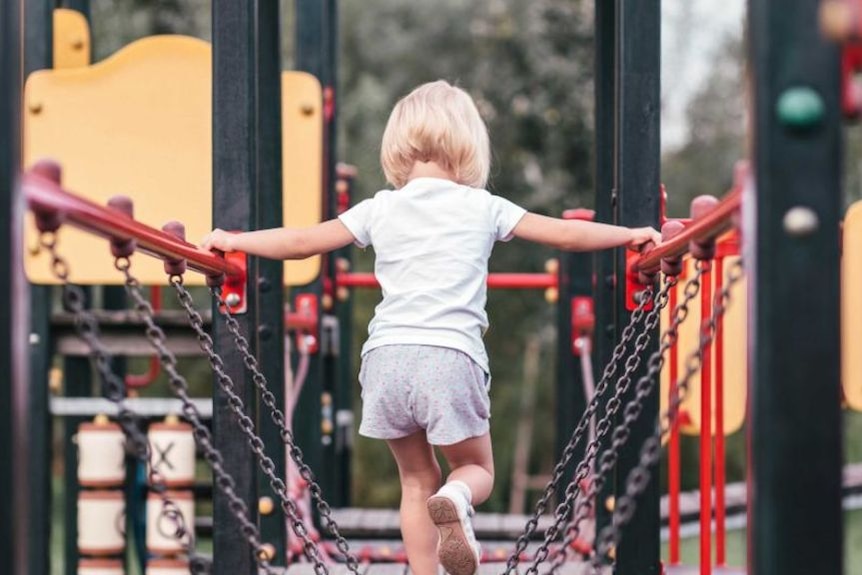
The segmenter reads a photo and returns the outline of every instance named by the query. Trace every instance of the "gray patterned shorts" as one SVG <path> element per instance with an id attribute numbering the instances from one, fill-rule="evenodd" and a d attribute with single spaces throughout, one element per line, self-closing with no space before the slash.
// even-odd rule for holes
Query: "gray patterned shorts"
<path id="1" fill-rule="evenodd" d="M 362 388 L 363 412 L 359 433 L 363 436 L 380 439 L 395 439 L 408 436 L 420 430 L 426 430 L 428 442 L 433 445 L 451 445 L 472 437 L 481 436 L 489 431 L 490 406 L 489 391 L 490 380 L 485 371 L 466 354 L 455 349 L 425 345 L 386 345 L 371 350 L 363 356 L 359 379 Z"/>

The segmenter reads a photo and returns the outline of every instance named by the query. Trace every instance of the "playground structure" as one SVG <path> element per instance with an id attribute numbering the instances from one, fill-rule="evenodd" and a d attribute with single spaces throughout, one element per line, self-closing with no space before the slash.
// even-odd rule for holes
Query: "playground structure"
<path id="1" fill-rule="evenodd" d="M 374 277 L 349 271 L 349 251 L 284 269 L 281 263 L 204 253 L 183 240 L 183 226 L 173 222 L 161 231 L 144 224 L 179 217 L 195 238 L 211 226 L 239 229 L 314 222 L 348 207 L 351 172 L 334 164 L 336 2 L 297 2 L 298 73 L 282 73 L 278 59 L 277 5 L 213 1 L 213 45 L 185 38 L 145 38 L 104 62 L 89 65 L 86 19 L 81 14 L 51 13 L 47 1 L 24 2 L 26 89 L 0 92 L 0 189 L 9 249 L 1 259 L 3 278 L 0 366 L 10 377 L 0 385 L 0 461 L 16 463 L 0 468 L 0 573 L 47 573 L 48 389 L 50 345 L 50 284 L 60 284 L 75 338 L 93 360 L 115 424 L 75 412 L 67 420 L 67 462 L 77 461 L 77 477 L 67 469 L 67 514 L 116 518 L 125 500 L 126 477 L 85 457 L 91 443 L 115 458 L 121 433 L 147 489 L 147 536 L 147 573 L 165 575 L 211 568 L 213 573 L 275 572 L 274 564 L 301 569 L 303 556 L 320 575 L 336 566 L 360 573 L 360 562 L 394 558 L 373 549 L 361 554 L 340 535 L 340 519 L 325 501 L 348 504 L 349 448 L 349 289 L 374 286 Z M 645 254 L 607 253 L 595 258 L 567 253 L 544 274 L 491 275 L 490 287 L 542 289 L 559 307 L 558 460 L 535 514 L 518 538 L 488 569 L 510 573 L 520 564 L 536 574 L 546 560 L 562 570 L 612 566 L 618 573 L 688 573 L 679 563 L 678 439 L 681 432 L 701 433 L 701 573 L 730 572 L 724 557 L 723 436 L 747 419 L 749 440 L 749 573 L 841 573 L 841 376 L 847 405 L 859 409 L 862 389 L 852 350 L 858 305 L 844 288 L 844 364 L 840 363 L 840 121 L 853 108 L 852 45 L 844 49 L 844 92 L 838 46 L 817 28 L 817 1 L 755 2 L 749 14 L 754 136 L 750 168 L 740 167 L 734 187 L 720 202 L 699 197 L 688 221 L 666 220 L 659 183 L 659 3 L 655 0 L 596 1 L 596 219 L 634 226 L 662 224 L 667 242 Z M 126 399 L 129 383 L 103 336 L 108 318 L 89 309 L 86 292 L 68 282 L 121 285 L 139 319 L 137 326 L 181 401 L 170 408 L 144 414 L 145 402 Z M 120 95 L 159 85 L 159 76 L 130 76 L 135 65 L 162 70 L 178 93 L 164 98 L 178 108 L 139 116 L 135 132 L 161 129 L 155 121 L 189 121 L 188 140 L 171 143 L 191 152 L 152 157 L 145 137 L 131 142 L 136 172 L 127 163 L 89 162 L 110 154 L 135 103 L 126 97 L 118 110 L 98 100 L 113 79 Z M 214 373 L 212 408 L 190 398 L 167 330 L 141 286 L 170 284 Z M 172 456 L 158 433 L 187 450 L 192 434 L 213 472 L 212 565 L 196 552 L 189 470 L 175 476 L 159 463 Z M 106 521 L 67 522 L 67 529 L 110 527 L 66 538 L 67 558 L 68 573 L 122 573 L 123 532 Z M 11 88 L 18 85 L 19 2 L 6 2 L 0 15 L 0 75 Z M 671 552 L 667 566 L 659 561 L 659 493 L 654 470 L 665 438 L 669 447 Z M 282 388 L 285 329 L 297 335 L 296 353 L 310 363 L 302 394 L 291 399 Z M 857 207 L 844 219 L 844 282 L 857 275 L 859 219 Z M 64 369 L 66 396 L 90 394 L 88 361 L 68 359 Z M 825 31 L 853 35 L 855 25 L 833 26 L 860 5 L 830 2 L 823 8 Z M 581 355 L 590 347 L 598 378 L 592 398 L 581 391 Z M 196 306 L 188 285 L 207 285 L 215 299 L 210 321 Z M 78 122 L 86 104 L 105 110 L 102 126 Z M 285 281 L 297 285 L 293 310 L 282 323 Z M 324 540 L 317 540 L 305 496 L 312 497 Z M 288 482 L 288 462 L 307 485 L 304 491 Z M 712 480 L 715 484 L 715 560 L 712 556 Z M 544 533 L 535 533 L 543 511 L 554 511 Z M 595 513 L 595 541 L 580 535 Z M 337 352 L 326 332 L 340 325 Z M 187 421 L 159 420 L 173 409 Z M 117 137 L 106 141 L 87 135 L 86 129 Z M 211 205 L 212 220 L 194 215 Z M 167 185 L 177 203 L 164 204 Z M 748 310 L 738 308 L 745 286 Z M 32 286 L 23 284 L 23 260 Z"/>

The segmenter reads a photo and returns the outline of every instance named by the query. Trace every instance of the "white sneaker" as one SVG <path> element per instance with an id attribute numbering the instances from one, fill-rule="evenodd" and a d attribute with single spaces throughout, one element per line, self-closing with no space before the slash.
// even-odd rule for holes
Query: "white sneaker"
<path id="1" fill-rule="evenodd" d="M 439 532 L 438 557 L 441 565 L 451 575 L 476 575 L 480 561 L 480 546 L 475 536 L 470 518 L 474 513 L 463 488 L 447 483 L 436 494 L 427 500 L 427 507 L 431 518 Z"/>

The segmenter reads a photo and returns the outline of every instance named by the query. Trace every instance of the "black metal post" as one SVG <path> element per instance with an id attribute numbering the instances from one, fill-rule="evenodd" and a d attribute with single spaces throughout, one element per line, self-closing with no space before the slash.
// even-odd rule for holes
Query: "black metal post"
<path id="1" fill-rule="evenodd" d="M 89 21 L 90 15 L 90 0 L 61 0 L 63 1 L 59 4 L 64 8 L 72 9 L 82 13 Z"/>
<path id="2" fill-rule="evenodd" d="M 614 175 L 616 134 L 615 128 L 616 68 L 616 10 L 617 0 L 595 0 L 594 58 L 595 128 L 595 203 L 596 221 L 610 223 L 615 221 L 616 196 Z M 595 275 L 594 300 L 596 322 L 594 344 L 594 374 L 597 381 L 610 358 L 617 338 L 615 292 L 615 259 L 612 251 L 608 250 L 594 254 Z M 598 497 L 596 508 L 596 519 L 597 531 L 611 520 L 609 512 L 603 503 L 614 491 L 613 482 L 608 482 Z M 604 409 L 600 404 L 596 418 L 604 416 Z"/>
<path id="3" fill-rule="evenodd" d="M 331 491 L 326 472 L 323 468 L 321 423 L 323 366 L 320 353 L 311 356 L 307 377 L 302 394 L 298 400 L 293 421 L 295 435 L 305 454 L 305 459 L 321 480 L 324 493 L 328 495 Z M 324 83 L 324 71 L 326 64 L 324 44 L 325 40 L 325 2 L 318 0 L 296 0 L 296 60 L 296 68 L 314 75 Z M 308 285 L 292 290 L 291 294 L 311 293 L 321 298 L 323 291 L 322 281 L 318 279 Z M 327 212 L 325 187 L 329 164 L 326 159 L 323 164 L 324 168 L 324 187 L 321 191 L 324 199 L 324 216 Z M 294 361 L 298 357 L 294 353 Z"/>
<path id="4" fill-rule="evenodd" d="M 617 223 L 626 226 L 659 226 L 660 150 L 660 64 L 661 14 L 659 0 L 619 0 L 617 18 L 617 147 L 616 170 L 617 200 Z M 655 476 L 641 497 L 637 514 L 625 528 L 616 557 L 616 572 L 622 575 L 651 575 L 660 573 L 660 539 L 659 483 Z M 624 493 L 624 483 L 630 469 L 637 464 L 642 441 L 652 434 L 659 409 L 659 395 L 656 391 L 645 403 L 641 418 L 632 428 L 630 441 L 621 449 L 616 479 L 617 493 Z M 628 322 L 629 313 L 625 305 L 625 249 L 617 253 L 617 287 L 615 296 L 617 308 L 618 328 Z M 657 349 L 656 333 L 643 358 Z M 635 394 L 631 389 L 625 399 L 631 399 Z"/>
<path id="5" fill-rule="evenodd" d="M 22 222 L 17 186 L 20 163 L 20 96 L 21 92 L 20 31 L 21 2 L 11 0 L 0 3 L 0 111 L 0 237 L 4 238 L 4 249 L 0 254 L 0 338 L 0 388 L 0 461 L 5 462 L 0 467 L 0 572 L 12 575 L 30 575 L 28 543 L 30 536 L 30 520 L 28 424 L 28 386 L 24 345 L 27 325 L 26 287 L 21 276 Z"/>
<path id="6" fill-rule="evenodd" d="M 256 24 L 256 2 L 236 2 L 228 0 L 213 0 L 212 5 L 213 76 L 213 225 L 224 229 L 247 230 L 257 226 L 258 174 L 258 105 L 257 96 L 258 82 Z M 214 383 L 213 427 L 216 446 L 225 457 L 225 468 L 236 481 L 235 492 L 247 503 L 253 522 L 257 514 L 257 475 L 254 457 L 231 414 L 225 397 Z M 227 502 L 219 493 L 214 492 L 214 527 L 213 538 L 215 575 L 250 575 L 257 571 L 253 556 L 239 530 L 235 528 Z M 223 357 L 227 373 L 231 376 L 251 418 L 257 420 L 257 403 L 253 383 L 246 373 L 242 360 L 218 311 L 214 308 L 213 331 L 216 349 Z M 255 323 L 258 317 L 257 302 L 256 262 L 250 260 L 247 284 L 247 313 L 237 316 L 241 329 L 256 350 Z"/>
<path id="7" fill-rule="evenodd" d="M 279 2 L 257 2 L 258 17 L 257 44 L 257 84 L 258 88 L 257 141 L 258 166 L 257 225 L 260 229 L 282 226 L 281 91 L 280 25 Z M 278 405 L 284 406 L 284 374 L 283 265 L 281 261 L 258 259 L 257 265 L 258 312 L 257 317 L 257 347 L 261 370 L 266 376 Z M 261 530 L 264 541 L 275 547 L 275 562 L 283 563 L 285 556 L 285 519 L 279 505 L 273 505 L 273 512 L 260 516 Z M 262 437 L 268 445 L 268 453 L 280 471 L 285 469 L 285 451 L 278 427 L 267 414 L 261 414 L 259 422 Z M 261 476 L 259 491 L 278 502 L 278 496 Z"/>
<path id="8" fill-rule="evenodd" d="M 30 567 L 33 573 L 49 574 L 50 569 L 51 495 L 51 446 L 52 428 L 49 407 L 49 395 L 48 382 L 51 357 L 50 325 L 52 296 L 52 289 L 47 286 L 30 285 L 30 326 L 28 338 L 29 376 L 32 385 L 28 412 L 30 419 L 31 490 L 32 536 L 29 541 Z M 27 0 L 24 9 L 24 79 L 33 71 L 52 67 L 53 45 L 53 33 L 52 18 L 53 2 L 49 0 Z"/>
<path id="9" fill-rule="evenodd" d="M 788 0 L 781 2 L 749 2 L 749 41 L 754 93 L 754 169 L 757 192 L 751 189 L 746 205 L 752 206 L 756 196 L 756 214 L 746 211 L 745 250 L 749 280 L 751 331 L 756 343 L 749 346 L 750 385 L 749 572 L 759 575 L 827 573 L 842 574 L 841 443 L 839 224 L 841 205 L 841 123 L 839 50 L 822 37 L 817 27 L 819 1 L 813 0 Z"/>

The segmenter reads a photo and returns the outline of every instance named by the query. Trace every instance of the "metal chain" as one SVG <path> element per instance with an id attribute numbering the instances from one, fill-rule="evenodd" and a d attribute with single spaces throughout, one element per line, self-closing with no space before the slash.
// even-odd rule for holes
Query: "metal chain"
<path id="1" fill-rule="evenodd" d="M 622 332 L 620 340 L 613 350 L 611 358 L 605 368 L 592 398 L 588 404 L 561 455 L 560 459 L 555 466 L 551 479 L 547 484 L 540 498 L 535 505 L 534 510 L 523 531 L 516 541 L 515 548 L 508 558 L 504 575 L 511 575 L 519 564 L 522 556 L 526 550 L 533 535 L 538 528 L 539 518 L 544 514 L 566 471 L 569 463 L 574 456 L 578 445 L 583 439 L 600 404 L 601 397 L 607 389 L 620 364 L 626 356 L 627 348 L 635 335 L 637 326 L 643 318 L 647 307 L 652 299 L 653 288 L 649 286 L 642 293 L 638 305 L 631 315 L 628 323 Z M 655 299 L 658 300 L 661 294 Z"/>
<path id="2" fill-rule="evenodd" d="M 692 378 L 702 368 L 704 352 L 712 343 L 715 337 L 718 324 L 731 301 L 732 289 L 744 277 L 744 266 L 741 258 L 728 271 L 727 280 L 714 301 L 712 313 L 701 332 L 698 349 L 691 353 L 686 360 L 686 371 L 676 386 L 676 394 L 672 397 L 666 410 L 658 419 L 655 431 L 641 446 L 639 463 L 627 474 L 625 494 L 616 502 L 612 523 L 604 528 L 597 539 L 597 551 L 592 560 L 593 573 L 597 573 L 607 555 L 620 542 L 623 527 L 633 518 L 637 505 L 637 498 L 646 488 L 651 478 L 651 468 L 659 461 L 661 454 L 662 439 L 668 434 L 679 413 L 679 407 L 687 396 Z"/>
<path id="3" fill-rule="evenodd" d="M 345 558 L 348 570 L 355 575 L 359 575 L 359 562 L 351 552 L 347 541 L 341 534 L 338 526 L 332 515 L 331 507 L 324 499 L 322 490 L 317 482 L 311 467 L 303 460 L 303 453 L 297 443 L 284 413 L 279 407 L 275 397 L 268 385 L 267 377 L 261 372 L 257 359 L 251 351 L 248 340 L 242 335 L 240 325 L 230 312 L 219 287 L 211 288 L 211 293 L 218 303 L 217 307 L 225 321 L 228 331 L 232 334 L 236 347 L 243 357 L 244 363 L 260 393 L 260 397 L 269 410 L 271 419 L 278 429 L 280 436 L 290 455 L 298 467 L 300 475 L 307 485 L 324 526 L 335 539 L 337 549 Z"/>
<path id="4" fill-rule="evenodd" d="M 629 437 L 631 427 L 638 418 L 643 408 L 643 403 L 652 391 L 655 382 L 663 367 L 666 354 L 677 341 L 679 328 L 689 315 L 689 305 L 699 293 L 702 276 L 706 268 L 698 265 L 693 276 L 684 284 L 682 301 L 674 308 L 669 325 L 659 338 L 659 348 L 651 354 L 647 362 L 647 372 L 639 378 L 635 385 L 635 396 L 627 402 L 623 410 L 623 421 L 616 426 L 611 434 L 611 445 L 599 456 L 599 467 L 587 490 L 583 493 L 575 506 L 572 518 L 567 527 L 564 539 L 554 558 L 551 570 L 555 574 L 563 564 L 568 549 L 580 534 L 581 523 L 592 513 L 596 495 L 600 492 L 617 461 L 620 448 L 625 444 Z M 614 414 L 619 410 L 622 395 L 627 391 L 629 386 L 627 381 L 617 392 L 612 400 L 617 399 L 615 405 L 608 404 L 608 412 L 613 408 Z M 674 278 L 667 278 L 666 289 L 669 297 L 669 291 L 678 284 Z M 611 424 L 608 417 L 604 431 L 608 431 Z M 576 493 L 575 485 L 570 484 L 569 488 Z M 591 468 L 591 460 L 585 468 Z M 533 567 L 537 567 L 539 562 L 534 562 Z M 591 456 L 596 457 L 597 450 Z"/>
<path id="5" fill-rule="evenodd" d="M 567 548 L 579 535 L 579 515 L 585 518 L 593 503 L 584 504 L 584 497 L 577 498 L 581 484 L 592 470 L 594 461 L 602 441 L 609 432 L 613 420 L 622 403 L 622 397 L 628 390 L 634 373 L 638 368 L 650 340 L 651 333 L 659 324 L 661 312 L 668 304 L 670 292 L 676 285 L 675 278 L 670 278 L 656 297 L 655 305 L 646 318 L 643 329 L 636 340 L 631 353 L 626 360 L 624 373 L 616 383 L 614 394 L 605 405 L 605 411 L 601 419 L 597 424 L 594 439 L 587 445 L 584 457 L 577 466 L 574 478 L 566 486 L 564 501 L 556 507 L 553 524 L 546 530 L 543 542 L 537 551 L 530 567 L 527 571 L 528 575 L 537 575 L 540 564 L 548 558 L 551 544 L 560 533 L 566 533 L 563 547 L 557 552 L 563 554 L 563 560 Z M 602 487 L 601 468 L 598 474 L 591 479 L 588 491 L 596 492 Z M 569 517 L 574 511 L 577 521 L 570 522 Z M 692 280 L 699 288 L 699 274 Z"/>
<path id="6" fill-rule="evenodd" d="M 148 440 L 141 430 L 140 416 L 125 404 L 125 384 L 111 367 L 112 357 L 101 341 L 98 320 L 94 314 L 85 307 L 85 296 L 81 287 L 69 283 L 69 264 L 57 251 L 57 235 L 53 232 L 42 232 L 39 238 L 39 248 L 47 251 L 50 257 L 52 274 L 62 283 L 62 301 L 65 309 L 73 314 L 75 328 L 78 335 L 87 345 L 102 382 L 104 396 L 117 407 L 117 421 L 127 438 L 126 451 L 148 468 L 148 481 L 150 490 L 158 494 L 161 502 L 160 518 L 166 518 L 174 531 L 164 534 L 178 541 L 190 558 L 190 564 L 199 568 L 195 573 L 203 573 L 206 567 L 194 551 L 194 534 L 187 524 L 181 509 L 167 494 L 167 486 L 163 477 L 152 461 L 152 451 Z"/>
<path id="7" fill-rule="evenodd" d="M 165 332 L 156 324 L 153 307 L 148 299 L 143 295 L 139 281 L 131 274 L 129 258 L 122 258 L 115 259 L 115 267 L 124 274 L 126 291 L 134 302 L 134 308 L 146 325 L 145 334 L 152 347 L 156 350 L 161 365 L 167 376 L 173 392 L 181 400 L 183 416 L 192 424 L 194 436 L 213 472 L 216 486 L 228 500 L 228 507 L 239 525 L 242 534 L 253 551 L 255 560 L 268 575 L 275 575 L 276 572 L 266 559 L 267 553 L 262 544 L 259 528 L 250 520 L 247 504 L 237 495 L 235 480 L 224 468 L 224 460 L 222 454 L 215 448 L 212 436 L 197 407 L 190 398 L 187 381 L 178 369 L 176 356 L 167 346 Z M 171 282 L 183 280 L 175 276 L 171 278 Z"/>
<path id="8" fill-rule="evenodd" d="M 316 575 L 328 575 L 329 571 L 323 560 L 317 544 L 311 537 L 301 518 L 301 513 L 295 502 L 291 499 L 284 481 L 275 472 L 276 466 L 272 459 L 266 455 L 264 441 L 254 432 L 254 422 L 245 412 L 245 405 L 242 399 L 236 392 L 233 380 L 226 372 L 223 360 L 214 349 L 214 343 L 210 335 L 205 331 L 202 317 L 195 307 L 193 298 L 182 283 L 181 277 L 175 276 L 170 280 L 177 293 L 179 301 L 187 314 L 191 325 L 198 338 L 200 346 L 206 355 L 216 378 L 217 384 L 227 398 L 228 406 L 258 460 L 259 466 L 266 476 L 272 489 L 279 497 L 282 509 L 289 521 L 294 532 L 302 541 L 305 555 L 313 563 Z"/>

